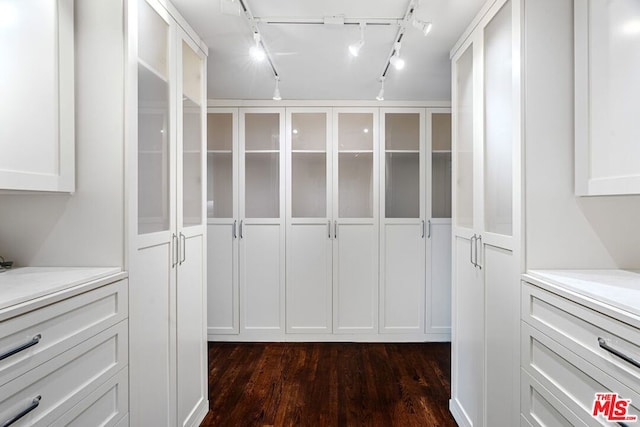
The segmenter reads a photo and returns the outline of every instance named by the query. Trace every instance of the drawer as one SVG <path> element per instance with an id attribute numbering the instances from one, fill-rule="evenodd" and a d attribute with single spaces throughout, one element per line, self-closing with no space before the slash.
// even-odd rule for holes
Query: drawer
<path id="1" fill-rule="evenodd" d="M 560 403 L 579 418 L 586 426 L 600 426 L 605 422 L 601 419 L 596 419 L 591 416 L 596 393 L 615 392 L 623 399 L 631 399 L 628 415 L 640 415 L 640 395 L 637 390 L 633 390 L 539 331 L 523 322 L 521 334 L 522 339 L 521 356 L 522 368 L 538 383 L 541 388 L 548 389 L 547 402 L 554 403 L 548 395 L 555 396 Z M 555 409 L 566 416 L 566 412 L 559 410 L 560 406 L 551 404 Z"/>
<path id="2" fill-rule="evenodd" d="M 608 346 L 635 360 L 640 362 L 640 331 L 632 326 L 534 286 L 524 283 L 522 296 L 523 300 L 522 314 L 523 320 L 570 349 L 583 358 L 633 389 L 640 390 L 640 369 L 605 349 L 600 347 L 599 341 L 601 337 Z"/>
<path id="3" fill-rule="evenodd" d="M 0 425 L 26 409 L 40 396 L 39 405 L 14 424 L 15 426 L 48 425 L 70 410 L 127 365 L 128 349 L 128 322 L 123 321 L 85 341 L 0 387 Z"/>
<path id="4" fill-rule="evenodd" d="M 553 395 L 538 382 L 529 375 L 526 371 L 521 370 L 521 408 L 523 421 L 522 425 L 536 427 L 567 427 L 588 426 L 564 405 Z"/>
<path id="5" fill-rule="evenodd" d="M 0 386 L 82 342 L 94 335 L 114 325 L 127 317 L 128 304 L 127 297 L 127 281 L 123 280 L 107 286 L 102 287 L 27 313 L 0 322 L 0 355 L 5 355 L 22 347 L 26 348 L 0 360 Z"/>
<path id="6" fill-rule="evenodd" d="M 73 408 L 52 424 L 52 427 L 61 427 L 65 426 L 76 427 L 96 426 L 107 427 L 116 426 L 120 424 L 122 420 L 127 418 L 128 410 L 128 369 L 124 368 L 79 403 Z"/>

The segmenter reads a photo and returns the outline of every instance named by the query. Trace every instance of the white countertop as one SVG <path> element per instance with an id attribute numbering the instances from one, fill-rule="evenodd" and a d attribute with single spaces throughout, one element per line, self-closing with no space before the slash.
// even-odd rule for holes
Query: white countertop
<path id="1" fill-rule="evenodd" d="M 640 272 L 628 270 L 530 270 L 522 277 L 528 281 L 532 281 L 537 284 L 546 283 L 559 287 L 594 300 L 599 301 L 624 311 L 640 316 Z"/>
<path id="2" fill-rule="evenodd" d="M 92 282 L 100 281 L 100 279 L 112 278 L 116 280 L 127 275 L 119 268 L 113 267 L 99 268 L 44 267 L 26 267 L 11 269 L 0 273 L 0 311 L 33 300 Z"/>

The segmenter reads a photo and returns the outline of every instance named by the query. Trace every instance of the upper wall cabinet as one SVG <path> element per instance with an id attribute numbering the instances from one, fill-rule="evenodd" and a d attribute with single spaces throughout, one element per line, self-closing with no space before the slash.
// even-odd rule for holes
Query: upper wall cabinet
<path id="1" fill-rule="evenodd" d="M 74 19 L 73 0 L 10 0 L 3 3 L 0 19 L 0 117 L 0 189 L 73 192 L 75 188 L 74 157 Z"/>
<path id="2" fill-rule="evenodd" d="M 575 5 L 575 84 L 576 194 L 585 196 L 627 194 L 640 194 L 640 122 L 637 118 L 637 113 L 640 108 L 640 81 L 637 77 L 640 72 L 640 3 L 636 0 L 576 0 Z"/>

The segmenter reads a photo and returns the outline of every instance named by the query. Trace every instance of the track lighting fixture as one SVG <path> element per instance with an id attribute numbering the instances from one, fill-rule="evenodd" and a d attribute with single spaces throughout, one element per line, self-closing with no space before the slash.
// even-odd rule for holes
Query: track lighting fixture
<path id="1" fill-rule="evenodd" d="M 272 100 L 279 101 L 282 99 L 281 96 L 279 88 L 279 78 L 277 75 L 275 78 L 275 88 L 273 96 Z"/>
<path id="2" fill-rule="evenodd" d="M 357 57 L 359 54 L 360 49 L 361 49 L 365 42 L 364 39 L 364 33 L 366 25 L 366 23 L 362 21 L 359 25 L 360 31 L 360 38 L 358 42 L 352 44 L 348 46 L 349 51 L 352 56 Z"/>
<path id="3" fill-rule="evenodd" d="M 260 62 L 266 58 L 266 54 L 261 44 L 261 38 L 259 33 L 255 32 L 253 35 L 255 45 L 251 47 L 249 51 L 250 55 L 255 61 Z"/>
<path id="4" fill-rule="evenodd" d="M 422 32 L 424 36 L 426 36 L 431 32 L 432 28 L 432 23 L 419 20 L 415 18 L 412 21 L 412 23 L 413 27 L 421 31 Z"/>
<path id="5" fill-rule="evenodd" d="M 381 101 L 385 100 L 384 99 L 384 78 L 381 78 L 380 81 L 381 85 L 380 90 L 377 96 L 376 95 L 376 100 Z"/>
<path id="6" fill-rule="evenodd" d="M 389 61 L 395 68 L 396 70 L 400 70 L 404 68 L 405 65 L 405 61 L 400 57 L 400 53 L 401 43 L 396 41 L 395 45 L 394 52 Z"/>

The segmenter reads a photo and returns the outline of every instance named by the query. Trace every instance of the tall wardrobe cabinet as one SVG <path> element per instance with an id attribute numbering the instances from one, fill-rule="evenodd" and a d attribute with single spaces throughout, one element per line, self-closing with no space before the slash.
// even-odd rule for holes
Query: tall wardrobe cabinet
<path id="1" fill-rule="evenodd" d="M 131 425 L 176 426 L 198 425 L 208 410 L 206 356 L 206 276 L 205 175 L 206 168 L 204 152 L 205 116 L 206 47 L 184 21 L 170 3 L 156 0 L 139 0 L 128 2 L 129 56 L 128 81 L 128 159 L 127 172 L 130 183 L 128 206 L 129 237 L 128 266 L 130 277 L 130 346 L 131 352 L 130 401 Z"/>
<path id="2" fill-rule="evenodd" d="M 451 411 L 460 426 L 494 426 L 519 424 L 519 365 L 518 354 L 519 324 L 519 277 L 521 270 L 521 210 L 520 61 L 521 2 L 517 0 L 497 0 L 488 2 L 465 35 L 452 51 L 453 137 L 453 246 L 452 388 Z"/>

